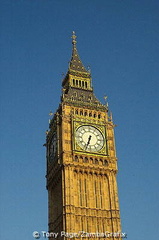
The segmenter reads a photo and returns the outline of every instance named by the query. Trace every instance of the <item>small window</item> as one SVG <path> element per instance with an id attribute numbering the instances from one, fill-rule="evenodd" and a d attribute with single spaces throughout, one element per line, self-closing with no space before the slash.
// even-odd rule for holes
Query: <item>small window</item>
<path id="1" fill-rule="evenodd" d="M 78 110 L 76 110 L 75 113 L 76 114 L 78 115 Z"/>
<path id="2" fill-rule="evenodd" d="M 84 81 L 82 81 L 82 87 L 84 87 Z"/>
<path id="3" fill-rule="evenodd" d="M 85 88 L 87 88 L 87 82 L 85 82 Z"/>
<path id="4" fill-rule="evenodd" d="M 86 156 L 84 159 L 85 164 L 86 163 L 88 162 L 88 158 Z"/>
<path id="5" fill-rule="evenodd" d="M 78 162 L 78 156 L 76 154 L 74 160 L 76 162 Z"/>
<path id="6" fill-rule="evenodd" d="M 101 159 L 100 158 L 99 164 L 102 165 L 103 164 L 103 160 Z"/>
<path id="7" fill-rule="evenodd" d="M 95 160 L 95 164 L 98 164 L 98 160 L 96 158 Z"/>
<path id="8" fill-rule="evenodd" d="M 98 119 L 102 118 L 101 117 L 100 113 L 99 115 L 98 113 Z"/>
<path id="9" fill-rule="evenodd" d="M 73 85 L 75 85 L 75 79 L 73 79 Z"/>
<path id="10" fill-rule="evenodd" d="M 87 111 L 85 111 L 84 114 L 84 116 L 87 116 Z"/>
<path id="11" fill-rule="evenodd" d="M 104 160 L 104 164 L 103 162 L 104 166 L 108 166 L 108 161 L 106 160 Z"/>
<path id="12" fill-rule="evenodd" d="M 79 80 L 79 85 L 81 88 L 81 80 Z"/>
<path id="13" fill-rule="evenodd" d="M 83 115 L 83 111 L 81 109 L 80 114 L 81 115 Z"/>
<path id="14" fill-rule="evenodd" d="M 78 87 L 78 80 L 76 80 L 76 84 Z"/>
<path id="15" fill-rule="evenodd" d="M 90 111 L 89 116 L 90 117 L 92 117 L 92 113 Z"/>
<path id="16" fill-rule="evenodd" d="M 89 95 L 88 100 L 92 100 L 92 96 L 90 96 Z"/>

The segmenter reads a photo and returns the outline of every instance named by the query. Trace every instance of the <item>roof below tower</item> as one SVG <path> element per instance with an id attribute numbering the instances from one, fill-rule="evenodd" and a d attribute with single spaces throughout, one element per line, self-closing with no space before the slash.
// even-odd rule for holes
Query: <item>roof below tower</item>
<path id="1" fill-rule="evenodd" d="M 90 109 L 102 110 L 103 111 L 108 110 L 107 107 L 108 106 L 103 105 L 96 97 L 93 92 L 94 91 L 90 91 L 82 89 L 73 88 L 69 88 L 68 91 L 64 92 L 62 96 L 61 101 L 66 103 L 70 105 L 72 105 L 78 107 L 86 107 Z"/>

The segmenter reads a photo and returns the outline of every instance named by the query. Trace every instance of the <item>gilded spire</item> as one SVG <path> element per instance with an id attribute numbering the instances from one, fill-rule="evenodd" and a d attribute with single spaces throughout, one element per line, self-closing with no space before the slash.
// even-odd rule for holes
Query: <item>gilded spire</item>
<path id="1" fill-rule="evenodd" d="M 62 84 L 64 91 L 70 87 L 70 86 L 76 88 L 83 89 L 87 90 L 92 91 L 91 78 L 90 70 L 88 69 L 87 71 L 80 59 L 77 49 L 76 45 L 77 41 L 77 37 L 74 31 L 72 33 L 72 54 L 71 59 L 69 63 L 69 67 L 66 75 L 63 80 Z M 79 78 L 80 76 L 80 80 Z"/>
<path id="2" fill-rule="evenodd" d="M 72 51 L 72 55 L 69 67 L 69 70 L 72 70 L 76 72 L 76 71 L 86 73 L 88 74 L 88 72 L 85 68 L 81 60 L 80 59 L 77 49 L 76 45 L 77 41 L 76 38 L 78 37 L 74 34 L 76 33 L 73 31 L 72 36 L 72 43 L 73 47 Z"/>

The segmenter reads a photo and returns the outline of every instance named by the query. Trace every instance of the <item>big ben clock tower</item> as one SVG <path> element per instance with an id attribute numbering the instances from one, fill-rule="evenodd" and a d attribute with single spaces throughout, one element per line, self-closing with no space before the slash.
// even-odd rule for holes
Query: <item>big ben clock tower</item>
<path id="1" fill-rule="evenodd" d="M 114 124 L 110 115 L 109 115 L 107 106 L 102 104 L 95 96 L 93 91 L 90 72 L 86 69 L 80 59 L 76 45 L 76 36 L 73 31 L 72 40 L 72 55 L 67 73 L 62 82 L 62 92 L 61 101 L 57 110 L 50 122 L 46 138 L 47 174 L 47 182 L 49 209 L 49 225 L 50 239 L 55 239 L 54 233 L 58 233 L 57 239 L 83 239 L 99 239 L 99 238 L 112 240 L 117 238 L 121 240 L 120 231 L 121 233 L 119 206 L 117 184 L 116 180 L 117 170 L 117 160 L 115 147 L 114 130 Z"/>

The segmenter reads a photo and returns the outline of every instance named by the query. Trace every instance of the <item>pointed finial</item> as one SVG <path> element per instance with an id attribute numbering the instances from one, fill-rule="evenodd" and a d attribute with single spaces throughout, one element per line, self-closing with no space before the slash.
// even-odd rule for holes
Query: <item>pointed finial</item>
<path id="1" fill-rule="evenodd" d="M 77 41 L 76 40 L 77 36 L 75 35 L 75 31 L 73 31 L 72 34 L 72 44 L 75 45 L 76 45 Z"/>
<path id="2" fill-rule="evenodd" d="M 108 96 L 107 98 L 106 94 L 104 97 L 105 103 L 106 104 Z"/>
<path id="3" fill-rule="evenodd" d="M 51 110 L 50 109 L 49 115 L 52 116 L 53 114 Z"/>
<path id="4" fill-rule="evenodd" d="M 47 136 L 49 132 L 47 129 L 45 133 Z"/>
<path id="5" fill-rule="evenodd" d="M 110 120 L 111 122 L 113 118 L 112 117 L 112 112 L 110 112 Z"/>
<path id="6" fill-rule="evenodd" d="M 90 66 L 87 66 L 88 72 L 91 73 L 91 69 Z"/>
<path id="7" fill-rule="evenodd" d="M 105 106 L 108 112 L 108 103 L 107 98 L 108 98 L 105 94 L 104 98 L 105 102 Z"/>

